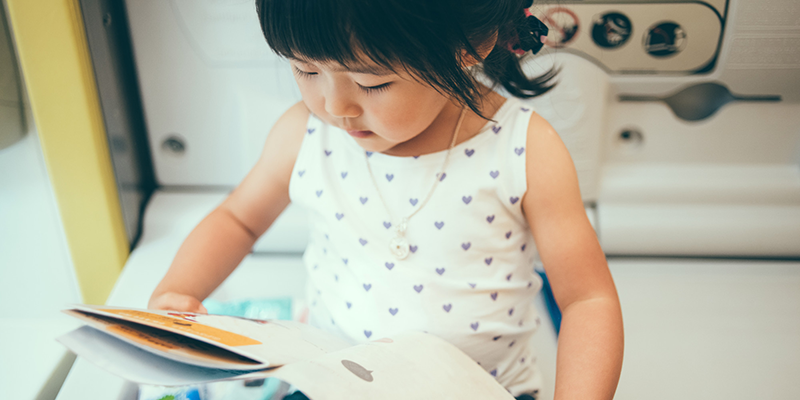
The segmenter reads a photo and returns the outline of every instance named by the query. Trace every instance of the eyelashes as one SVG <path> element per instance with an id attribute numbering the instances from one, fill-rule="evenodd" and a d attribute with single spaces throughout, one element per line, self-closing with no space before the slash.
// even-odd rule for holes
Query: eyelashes
<path id="1" fill-rule="evenodd" d="M 363 90 L 368 93 L 375 93 L 384 91 L 388 89 L 392 82 L 388 82 L 377 86 L 367 87 L 366 87 L 359 85 L 360 89 Z"/>
<path id="2" fill-rule="evenodd" d="M 357 84 L 361 90 L 367 93 L 376 93 L 384 91 L 388 89 L 388 87 L 394 82 L 388 82 L 383 84 L 375 86 L 364 86 Z M 294 73 L 299 77 L 305 79 L 309 79 L 319 74 L 315 72 L 309 72 L 303 71 L 293 66 L 292 68 Z"/>

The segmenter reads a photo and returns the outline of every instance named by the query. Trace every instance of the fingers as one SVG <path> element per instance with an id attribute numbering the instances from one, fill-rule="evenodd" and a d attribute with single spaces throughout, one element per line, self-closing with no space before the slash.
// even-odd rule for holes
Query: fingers
<path id="1" fill-rule="evenodd" d="M 166 292 L 150 299 L 148 306 L 149 309 L 188 312 L 201 313 L 205 314 L 209 313 L 199 300 L 191 296 L 172 292 Z"/>

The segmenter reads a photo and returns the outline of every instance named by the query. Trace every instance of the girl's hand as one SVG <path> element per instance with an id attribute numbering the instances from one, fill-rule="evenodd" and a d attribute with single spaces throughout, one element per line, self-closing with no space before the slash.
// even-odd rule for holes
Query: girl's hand
<path id="1" fill-rule="evenodd" d="M 172 292 L 166 292 L 151 298 L 148 304 L 148 309 L 188 312 L 208 314 L 208 311 L 199 300 L 194 297 L 188 295 Z"/>

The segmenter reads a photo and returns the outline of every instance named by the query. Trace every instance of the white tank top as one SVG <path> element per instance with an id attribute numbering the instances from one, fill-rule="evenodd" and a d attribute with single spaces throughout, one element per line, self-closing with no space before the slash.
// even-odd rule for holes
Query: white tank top
<path id="1" fill-rule="evenodd" d="M 354 344 L 413 330 L 424 331 L 446 339 L 475 360 L 514 396 L 539 390 L 541 382 L 530 340 L 540 323 L 533 301 L 542 283 L 533 266 L 536 249 L 520 201 L 526 191 L 525 144 L 532 109 L 514 98 L 508 99 L 478 134 L 453 147 L 445 173 L 426 205 L 409 219 L 406 237 L 410 245 L 410 255 L 400 261 L 390 251 L 390 242 L 395 236 L 395 224 L 419 207 L 430 190 L 443 163 L 446 151 L 411 157 L 400 157 L 364 151 L 345 131 L 329 125 L 312 115 L 294 167 L 289 189 L 292 202 L 305 208 L 309 213 L 310 241 L 303 257 L 308 273 L 307 295 L 310 306 L 310 322 L 321 329 L 335 333 Z M 367 161 L 372 167 L 375 184 L 368 173 Z M 387 204 L 382 204 L 378 190 Z M 391 209 L 392 221 L 385 207 Z"/>

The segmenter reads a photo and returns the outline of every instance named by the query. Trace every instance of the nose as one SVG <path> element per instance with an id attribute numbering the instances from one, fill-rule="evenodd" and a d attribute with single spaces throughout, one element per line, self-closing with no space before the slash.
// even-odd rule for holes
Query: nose
<path id="1" fill-rule="evenodd" d="M 362 112 L 361 108 L 356 101 L 354 101 L 353 96 L 347 92 L 344 88 L 336 85 L 331 85 L 330 89 L 325 92 L 325 110 L 330 115 L 339 118 L 354 118 L 359 116 Z"/>

